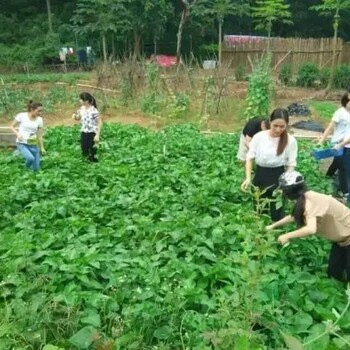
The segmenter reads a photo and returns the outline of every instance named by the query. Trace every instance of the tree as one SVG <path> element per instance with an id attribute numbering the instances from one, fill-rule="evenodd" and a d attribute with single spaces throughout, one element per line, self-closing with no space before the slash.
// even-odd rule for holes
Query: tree
<path id="1" fill-rule="evenodd" d="M 134 60 L 140 56 L 141 52 L 141 44 L 142 38 L 148 34 L 152 37 L 154 41 L 159 38 L 164 29 L 169 16 L 173 10 L 171 3 L 167 0 L 127 0 L 127 8 L 129 13 L 131 32 L 132 30 L 134 42 L 133 55 Z"/>
<path id="2" fill-rule="evenodd" d="M 195 11 L 201 16 L 205 16 L 212 19 L 218 21 L 218 60 L 220 66 L 222 59 L 221 60 L 222 51 L 222 27 L 224 22 L 224 18 L 229 15 L 236 15 L 240 16 L 248 14 L 250 8 L 248 3 L 235 0 L 199 0 L 196 6 Z"/>
<path id="3" fill-rule="evenodd" d="M 53 30 L 52 25 L 52 18 L 51 7 L 50 0 L 46 0 L 47 11 L 48 15 L 48 21 L 49 33 L 52 33 Z"/>
<path id="4" fill-rule="evenodd" d="M 267 51 L 270 52 L 270 40 L 273 24 L 276 22 L 281 22 L 285 24 L 292 24 L 291 17 L 292 17 L 291 13 L 289 9 L 290 5 L 284 3 L 284 0 L 258 0 L 255 7 L 252 7 L 252 16 L 256 24 L 255 28 L 264 30 L 266 29 L 268 36 L 268 40 Z"/>
<path id="5" fill-rule="evenodd" d="M 313 6 L 310 8 L 319 12 L 323 15 L 328 16 L 333 15 L 333 44 L 331 66 L 330 76 L 326 90 L 327 92 L 332 88 L 334 79 L 335 63 L 336 49 L 338 34 L 338 30 L 340 19 L 340 12 L 344 10 L 350 9 L 350 0 L 322 0 L 322 4 L 317 6 Z"/>
<path id="6" fill-rule="evenodd" d="M 98 35 L 101 37 L 102 41 L 104 62 L 106 62 L 108 57 L 107 52 L 107 36 L 112 33 L 117 33 L 124 32 L 131 28 L 131 23 L 129 13 L 126 9 L 124 0 L 78 0 L 77 8 L 72 19 L 72 21 L 75 27 L 74 30 L 77 34 Z"/>
<path id="7" fill-rule="evenodd" d="M 191 11 L 191 10 L 194 5 L 196 1 L 197 0 L 181 0 L 182 7 L 181 16 L 177 33 L 177 46 L 176 50 L 177 64 L 179 64 L 181 57 L 181 51 L 182 35 L 185 23 L 186 23 L 189 18 Z"/>

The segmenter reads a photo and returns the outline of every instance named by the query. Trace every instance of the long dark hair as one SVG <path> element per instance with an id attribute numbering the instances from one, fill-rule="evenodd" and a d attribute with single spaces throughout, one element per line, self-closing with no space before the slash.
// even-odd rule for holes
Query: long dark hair
<path id="1" fill-rule="evenodd" d="M 288 126 L 289 122 L 289 115 L 287 110 L 282 108 L 277 108 L 271 113 L 270 118 L 270 124 L 273 120 L 278 119 L 283 119 L 286 123 Z M 280 138 L 277 149 L 277 155 L 281 155 L 284 151 L 288 143 L 288 133 L 286 128 L 280 136 Z"/>
<path id="2" fill-rule="evenodd" d="M 308 189 L 305 183 L 300 183 L 302 184 L 295 185 L 282 189 L 283 193 L 283 195 L 289 199 L 294 200 L 296 201 L 292 213 L 292 215 L 294 219 L 298 226 L 303 226 L 306 224 L 305 219 L 304 212 L 305 214 L 305 194 L 308 190 Z"/>
<path id="3" fill-rule="evenodd" d="M 31 100 L 29 100 L 27 104 L 27 108 L 28 112 L 34 111 L 34 110 L 38 109 L 38 108 L 43 106 L 42 103 L 38 102 L 34 102 Z"/>
<path id="4" fill-rule="evenodd" d="M 90 104 L 91 105 L 95 107 L 96 108 L 97 108 L 97 104 L 95 99 L 90 93 L 86 92 L 82 92 L 79 97 L 83 101 L 88 101 Z"/>

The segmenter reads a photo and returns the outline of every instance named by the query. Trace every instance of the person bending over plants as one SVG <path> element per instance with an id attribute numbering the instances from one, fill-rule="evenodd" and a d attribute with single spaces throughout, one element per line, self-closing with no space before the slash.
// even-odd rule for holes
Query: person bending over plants
<path id="1" fill-rule="evenodd" d="M 264 192 L 262 196 L 269 199 L 273 199 L 273 191 L 277 188 L 279 176 L 287 169 L 292 171 L 296 165 L 297 151 L 297 142 L 295 138 L 287 132 L 287 128 L 289 121 L 288 110 L 279 108 L 273 111 L 269 120 L 271 129 L 259 132 L 254 135 L 250 143 L 249 149 L 245 166 L 246 178 L 241 186 L 242 191 L 246 191 L 251 182 L 251 175 L 253 168 L 253 160 L 255 160 L 256 166 L 255 173 L 253 181 L 253 185 L 257 187 Z M 273 200 L 270 206 L 270 214 L 273 221 L 280 220 L 283 216 L 283 208 L 276 208 L 276 204 Z"/>
<path id="2" fill-rule="evenodd" d="M 34 102 L 30 100 L 27 107 L 27 112 L 23 112 L 16 115 L 10 127 L 17 137 L 16 142 L 18 150 L 25 160 L 25 164 L 27 168 L 32 170 L 35 172 L 39 170 L 40 164 L 40 154 L 46 154 L 43 143 L 43 120 L 41 116 L 42 110 L 43 109 L 42 104 L 38 102 Z"/>
<path id="3" fill-rule="evenodd" d="M 95 98 L 91 94 L 87 92 L 82 92 L 80 95 L 80 103 L 81 107 L 72 117 L 76 120 L 81 122 L 81 147 L 83 156 L 92 162 L 98 162 L 98 159 L 96 158 L 97 150 L 96 146 L 100 139 L 100 135 L 102 127 L 102 120 L 98 110 Z"/>
<path id="4" fill-rule="evenodd" d="M 329 258 L 328 273 L 329 276 L 341 281 L 350 281 L 350 209 L 340 202 L 331 196 L 308 190 L 303 175 L 296 171 L 291 171 L 281 175 L 279 179 L 279 185 L 285 197 L 296 202 L 291 215 L 287 216 L 275 223 L 266 227 L 266 230 L 269 231 L 294 221 L 299 227 L 298 229 L 288 233 L 279 236 L 278 241 L 283 245 L 289 242 L 291 239 L 305 237 L 314 234 L 327 239 L 333 242 Z"/>
<path id="5" fill-rule="evenodd" d="M 251 118 L 245 125 L 242 131 L 240 138 L 239 147 L 237 155 L 237 158 L 243 162 L 243 164 L 245 163 L 248 150 L 249 150 L 249 146 L 250 142 L 254 135 L 263 130 L 269 129 L 270 125 L 269 124 L 269 119 L 266 119 L 257 117 L 255 118 Z"/>

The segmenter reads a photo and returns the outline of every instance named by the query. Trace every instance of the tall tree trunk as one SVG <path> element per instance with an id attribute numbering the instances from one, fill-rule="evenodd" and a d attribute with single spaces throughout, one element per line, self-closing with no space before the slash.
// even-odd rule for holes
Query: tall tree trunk
<path id="1" fill-rule="evenodd" d="M 141 41 L 142 37 L 141 34 L 136 31 L 134 33 L 134 41 L 133 56 L 133 60 L 135 61 L 140 57 L 141 47 Z"/>
<path id="2" fill-rule="evenodd" d="M 182 35 L 185 23 L 187 22 L 189 8 L 185 5 L 186 6 L 183 10 L 181 15 L 181 19 L 179 25 L 177 35 L 177 45 L 176 56 L 177 64 L 179 64 L 181 57 L 181 51 Z"/>
<path id="3" fill-rule="evenodd" d="M 52 15 L 51 11 L 50 0 L 46 0 L 47 9 L 48 17 L 48 21 L 49 33 L 52 33 L 53 32 L 52 23 Z"/>
<path id="4" fill-rule="evenodd" d="M 107 49 L 106 38 L 106 34 L 103 34 L 102 37 L 102 42 L 103 54 L 104 62 L 107 63 L 107 58 L 108 60 L 107 53 Z"/>
<path id="5" fill-rule="evenodd" d="M 115 42 L 115 38 L 113 32 L 111 37 L 112 45 L 112 52 L 113 60 L 115 60 L 116 56 Z"/>
<path id="6" fill-rule="evenodd" d="M 334 18 L 334 30 L 332 54 L 331 67 L 330 72 L 330 76 L 326 90 L 326 92 L 330 91 L 333 86 L 335 66 L 335 61 L 336 51 L 338 31 L 339 19 L 339 9 L 337 9 Z"/>
<path id="7" fill-rule="evenodd" d="M 153 39 L 153 54 L 156 55 L 157 55 L 157 38 L 156 34 L 154 34 Z"/>
<path id="8" fill-rule="evenodd" d="M 268 33 L 267 50 L 267 54 L 269 55 L 271 51 L 271 36 L 272 26 L 272 22 L 270 21 L 268 21 L 267 26 Z"/>
<path id="9" fill-rule="evenodd" d="M 223 20 L 221 19 L 219 19 L 219 25 L 218 47 L 218 65 L 221 66 L 222 60 L 222 30 Z"/>

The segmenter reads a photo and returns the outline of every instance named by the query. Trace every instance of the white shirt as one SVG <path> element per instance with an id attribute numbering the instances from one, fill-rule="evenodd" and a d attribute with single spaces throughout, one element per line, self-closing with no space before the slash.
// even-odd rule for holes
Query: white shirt
<path id="1" fill-rule="evenodd" d="M 288 134 L 288 141 L 287 145 L 285 149 L 281 155 L 277 155 L 277 150 L 280 137 L 273 137 L 269 135 L 269 130 L 265 130 L 267 131 L 262 131 L 253 136 L 249 146 L 249 150 L 247 155 L 247 159 L 255 159 L 256 164 L 260 166 L 265 167 L 273 168 L 283 166 L 296 166 L 297 150 L 297 141 L 292 135 Z"/>
<path id="2" fill-rule="evenodd" d="M 91 106 L 87 108 L 83 105 L 79 110 L 78 112 L 81 119 L 81 131 L 85 133 L 92 133 L 90 132 L 96 133 L 98 129 L 98 123 L 99 113 L 97 109 L 93 106 Z"/>
<path id="3" fill-rule="evenodd" d="M 350 113 L 345 107 L 341 107 L 335 112 L 332 118 L 332 122 L 336 123 L 335 124 L 334 132 L 331 141 L 333 143 L 337 143 L 341 141 L 346 137 L 350 135 Z M 344 146 L 350 149 L 350 144 L 348 144 Z"/>
<path id="4" fill-rule="evenodd" d="M 17 138 L 16 142 L 21 143 L 28 144 L 32 144 L 36 145 L 37 143 L 37 135 L 38 129 L 43 127 L 43 120 L 41 117 L 37 117 L 34 119 L 30 119 L 29 114 L 28 112 L 23 112 L 16 115 L 15 120 L 19 125 L 18 124 L 18 129 L 19 133 L 22 137 L 21 141 Z"/>

